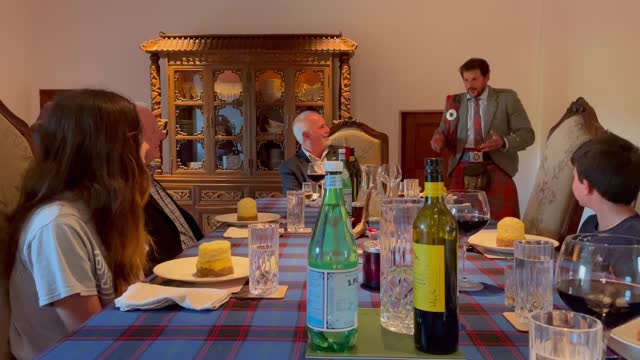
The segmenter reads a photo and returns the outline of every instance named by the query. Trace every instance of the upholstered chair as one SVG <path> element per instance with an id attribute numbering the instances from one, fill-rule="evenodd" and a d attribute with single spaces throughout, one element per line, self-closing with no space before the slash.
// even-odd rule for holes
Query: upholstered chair
<path id="1" fill-rule="evenodd" d="M 20 186 L 25 170 L 33 159 L 30 130 L 28 125 L 14 114 L 0 100 L 0 133 L 2 137 L 0 144 L 0 164 L 2 164 L 2 176 L 0 176 L 0 257 L 4 258 L 6 235 L 8 225 L 5 218 L 6 214 L 14 209 L 19 199 Z M 7 276 L 4 272 L 4 266 L 0 266 L 0 359 L 10 358 L 8 337 L 10 311 L 8 297 L 8 284 L 6 280 Z"/>
<path id="2" fill-rule="evenodd" d="M 581 96 L 570 105 L 566 112 L 559 122 L 551 128 L 545 143 L 542 147 L 542 155 L 532 192 L 523 217 L 526 233 L 548 237 L 562 242 L 565 236 L 577 232 L 583 210 L 576 199 L 572 192 L 573 170 L 570 160 L 573 153 L 583 142 L 605 131 L 599 123 L 595 111 Z"/>
<path id="3" fill-rule="evenodd" d="M 375 130 L 367 125 L 350 117 L 345 120 L 340 120 L 334 121 L 334 125 L 330 128 L 330 137 L 333 145 L 340 146 L 349 146 L 355 148 L 355 154 L 360 165 L 372 164 L 373 165 L 379 165 L 388 163 L 388 145 L 389 141 L 387 135 Z"/>

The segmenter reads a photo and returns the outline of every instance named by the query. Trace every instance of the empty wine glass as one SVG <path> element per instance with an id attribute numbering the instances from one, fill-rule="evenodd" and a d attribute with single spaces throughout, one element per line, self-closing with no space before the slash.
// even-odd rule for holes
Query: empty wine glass
<path id="1" fill-rule="evenodd" d="M 385 195 L 386 198 L 389 198 L 397 196 L 399 188 L 399 184 L 402 179 L 402 171 L 399 164 L 394 165 L 384 164 L 378 168 L 378 181 L 380 182 L 379 186 Z"/>
<path id="2" fill-rule="evenodd" d="M 466 276 L 466 250 L 468 238 L 481 230 L 488 224 L 490 216 L 489 202 L 484 191 L 478 190 L 451 190 L 446 193 L 445 203 L 450 210 L 458 225 L 459 247 L 459 253 L 462 258 L 462 269 L 459 275 L 458 288 L 461 291 L 476 291 L 483 289 L 483 284 L 469 280 Z"/>

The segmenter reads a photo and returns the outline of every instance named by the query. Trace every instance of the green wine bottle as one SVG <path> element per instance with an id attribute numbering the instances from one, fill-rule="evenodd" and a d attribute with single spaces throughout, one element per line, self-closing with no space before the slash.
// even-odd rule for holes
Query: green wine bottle
<path id="1" fill-rule="evenodd" d="M 325 182 L 325 190 L 321 210 L 314 228 L 308 250 L 307 289 L 307 311 L 306 318 L 308 338 L 312 348 L 317 351 L 338 352 L 348 351 L 355 343 L 357 335 L 358 285 L 358 258 L 356 245 L 346 213 L 342 188 L 342 176 L 343 164 L 338 161 L 326 161 L 325 166 L 326 173 Z"/>
<path id="2" fill-rule="evenodd" d="M 348 170 L 353 188 L 353 202 L 357 201 L 359 194 L 362 178 L 362 170 L 355 154 L 355 148 L 350 147 L 346 155 Z"/>
<path id="3" fill-rule="evenodd" d="M 351 216 L 352 214 L 353 191 L 354 191 L 349 173 L 347 169 L 347 166 L 345 149 L 339 149 L 338 157 L 339 161 L 343 164 L 342 176 L 343 182 L 343 193 L 346 210 L 348 215 Z"/>
<path id="4" fill-rule="evenodd" d="M 457 224 L 444 202 L 445 192 L 442 171 L 442 160 L 438 158 L 426 158 L 425 163 L 425 203 L 413 222 L 413 232 L 414 324 L 414 340 L 416 348 L 420 351 L 433 354 L 449 354 L 457 351 L 459 333 L 457 306 Z"/>

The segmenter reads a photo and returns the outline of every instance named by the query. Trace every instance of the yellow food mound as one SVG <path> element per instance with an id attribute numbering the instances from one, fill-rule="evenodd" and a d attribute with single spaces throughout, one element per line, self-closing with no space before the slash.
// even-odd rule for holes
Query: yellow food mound
<path id="1" fill-rule="evenodd" d="M 519 240 L 525 240 L 525 227 L 523 222 L 516 218 L 510 217 L 506 217 L 498 222 L 497 227 L 497 236 L 496 243 L 498 247 L 513 247 L 514 241 Z"/>
<path id="2" fill-rule="evenodd" d="M 238 212 L 237 210 L 237 221 L 253 221 L 258 220 L 257 205 L 255 200 L 251 198 L 244 198 L 237 203 Z"/>
<path id="3" fill-rule="evenodd" d="M 233 274 L 234 271 L 232 262 L 230 246 L 230 242 L 225 240 L 218 240 L 201 244 L 198 249 L 198 258 L 196 266 L 196 275 L 200 277 L 218 277 Z"/>

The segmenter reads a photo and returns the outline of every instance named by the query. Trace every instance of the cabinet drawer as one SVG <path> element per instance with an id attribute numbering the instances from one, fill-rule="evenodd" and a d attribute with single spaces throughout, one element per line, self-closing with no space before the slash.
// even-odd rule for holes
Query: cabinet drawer
<path id="1" fill-rule="evenodd" d="M 200 206 L 219 204 L 232 204 L 234 205 L 240 200 L 248 195 L 248 186 L 234 185 L 206 185 L 204 186 L 197 186 L 196 190 L 197 196 L 197 204 Z"/>
<path id="2" fill-rule="evenodd" d="M 282 189 L 280 185 L 258 185 L 254 187 L 255 199 L 266 198 L 283 198 L 285 194 L 282 194 Z"/>
<path id="3" fill-rule="evenodd" d="M 205 236 L 209 233 L 213 231 L 220 223 L 214 219 L 218 215 L 233 213 L 237 211 L 235 206 L 223 206 L 219 207 L 213 207 L 197 208 L 198 216 L 197 217 L 200 221 L 201 228 Z"/>
<path id="4" fill-rule="evenodd" d="M 174 200 L 181 205 L 194 205 L 194 190 L 192 186 L 182 186 L 178 185 L 162 184 L 163 186 Z"/>

